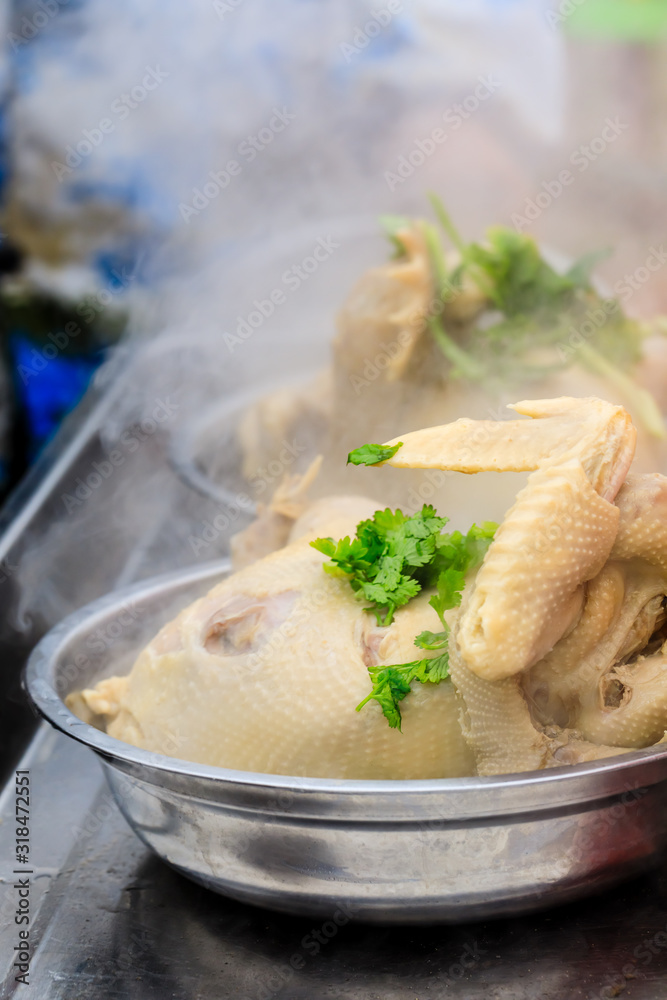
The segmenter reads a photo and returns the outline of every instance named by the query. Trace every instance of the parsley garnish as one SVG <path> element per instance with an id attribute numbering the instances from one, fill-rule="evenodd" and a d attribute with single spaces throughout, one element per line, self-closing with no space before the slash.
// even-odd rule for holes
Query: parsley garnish
<path id="1" fill-rule="evenodd" d="M 637 419 L 656 437 L 666 437 L 665 423 L 654 397 L 632 378 L 632 369 L 642 357 L 642 340 L 649 328 L 624 314 L 618 300 L 603 298 L 591 282 L 591 270 L 608 251 L 584 255 L 563 274 L 550 265 L 531 236 L 500 225 L 488 229 L 485 243 L 465 242 L 437 196 L 429 196 L 440 228 L 458 256 L 456 262 L 446 259 L 437 229 L 432 223 L 391 216 L 382 220 L 398 257 L 408 251 L 400 232 L 417 226 L 424 237 L 437 298 L 426 324 L 448 365 L 448 376 L 484 384 L 493 390 L 559 373 L 575 364 L 603 376 L 624 393 Z"/>
<path id="2" fill-rule="evenodd" d="M 448 518 L 439 517 L 432 506 L 424 505 L 421 511 L 411 516 L 406 516 L 399 510 L 392 512 L 389 508 L 375 512 L 372 518 L 358 523 L 355 538 L 351 540 L 348 536 L 337 542 L 330 538 L 321 538 L 309 543 L 317 550 L 330 557 L 330 562 L 324 564 L 325 571 L 333 575 L 346 578 L 354 591 L 370 602 L 369 606 L 375 613 L 379 625 L 391 625 L 395 609 L 404 605 L 421 591 L 423 585 L 430 586 L 432 575 L 431 569 L 443 528 Z"/>
<path id="3" fill-rule="evenodd" d="M 411 690 L 411 682 L 416 681 L 423 683 L 437 683 L 449 677 L 449 654 L 446 652 L 436 657 L 419 660 L 404 664 L 384 667 L 372 666 L 368 668 L 373 686 L 371 693 L 356 707 L 359 712 L 369 701 L 374 700 L 379 703 L 390 727 L 400 729 L 402 720 L 399 703 Z"/>
<path id="4" fill-rule="evenodd" d="M 406 604 L 425 588 L 436 588 L 429 602 L 440 618 L 443 627 L 441 632 L 423 631 L 415 640 L 416 647 L 439 654 L 402 664 L 368 667 L 373 686 L 370 695 L 357 707 L 358 711 L 370 700 L 377 700 L 390 726 L 401 729 L 401 715 L 399 703 L 410 691 L 412 681 L 438 683 L 449 676 L 448 639 L 449 630 L 444 620 L 444 612 L 460 604 L 466 572 L 480 564 L 497 528 L 496 523 L 486 522 L 480 527 L 474 524 L 465 535 L 458 531 L 442 533 L 448 518 L 439 516 L 432 506 L 424 505 L 422 510 L 411 516 L 388 509 L 376 511 L 371 519 L 359 522 L 354 540 L 348 536 L 337 542 L 330 538 L 321 538 L 309 543 L 331 560 L 323 565 L 326 572 L 347 580 L 354 591 L 369 602 L 367 610 L 375 612 L 378 625 L 391 625 L 396 609 Z"/>
<path id="5" fill-rule="evenodd" d="M 403 443 L 400 442 L 394 446 L 390 446 L 375 444 L 366 444 L 350 452 L 347 459 L 347 464 L 373 466 L 387 461 L 395 455 Z"/>

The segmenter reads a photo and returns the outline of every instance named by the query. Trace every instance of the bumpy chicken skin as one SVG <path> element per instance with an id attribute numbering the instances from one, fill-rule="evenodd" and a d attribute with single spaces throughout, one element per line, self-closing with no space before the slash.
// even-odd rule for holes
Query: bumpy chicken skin
<path id="1" fill-rule="evenodd" d="M 454 777 L 473 773 L 474 761 L 458 725 L 459 703 L 452 684 L 420 685 L 404 706 L 402 735 L 389 728 L 377 703 L 355 711 L 370 689 L 368 665 L 401 662 L 415 658 L 414 636 L 424 629 L 437 629 L 437 618 L 425 595 L 398 611 L 392 625 L 379 629 L 346 583 L 322 572 L 323 557 L 302 538 L 230 576 L 167 625 L 141 653 L 128 678 L 112 678 L 82 692 L 72 705 L 104 717 L 109 734 L 137 746 L 198 762 L 258 772 L 336 778 L 415 778 Z M 344 526 L 335 503 L 328 510 L 320 508 L 314 527 Z M 347 521 L 346 532 L 353 532 L 357 520 Z"/>
<path id="2" fill-rule="evenodd" d="M 529 672 L 523 685 L 537 719 L 576 729 L 589 741 L 621 747 L 644 747 L 662 740 L 667 725 L 667 534 L 663 514 L 667 506 L 667 477 L 656 475 L 630 476 L 617 497 L 620 514 L 619 530 L 609 561 L 599 575 L 589 584 L 581 619 L 571 634 L 560 641 L 546 657 Z"/>
<path id="3" fill-rule="evenodd" d="M 376 703 L 354 710 L 369 691 L 368 665 L 401 663 L 415 658 L 414 635 L 439 628 L 426 591 L 398 611 L 392 626 L 378 627 L 345 582 L 322 573 L 323 557 L 307 543 L 314 534 L 351 534 L 358 519 L 370 515 L 374 502 L 358 497 L 329 498 L 295 511 L 288 545 L 230 576 L 167 625 L 143 651 L 128 678 L 112 678 L 75 696 L 70 703 L 106 719 L 109 734 L 141 747 L 207 763 L 262 772 L 342 778 L 420 778 L 511 773 L 600 758 L 661 742 L 667 728 L 667 478 L 660 475 L 626 476 L 634 445 L 633 429 L 623 409 L 596 399 L 559 399 L 516 404 L 515 409 L 535 419 L 500 423 L 463 421 L 407 436 L 391 463 L 471 471 L 520 467 L 534 470 L 494 540 L 475 579 L 468 581 L 461 608 L 450 613 L 450 683 L 416 685 L 402 704 L 403 734 L 389 728 Z"/>
<path id="4" fill-rule="evenodd" d="M 458 641 L 468 668 L 489 681 L 507 677 L 525 669 L 545 654 L 581 612 L 582 585 L 598 573 L 608 557 L 616 535 L 619 513 L 612 502 L 625 478 L 633 456 L 636 434 L 625 409 L 599 400 L 566 398 L 517 403 L 514 410 L 532 417 L 534 421 L 462 421 L 405 435 L 401 449 L 386 463 L 399 467 L 436 468 L 472 473 L 483 471 L 533 471 L 498 531 L 475 582 L 474 592 L 458 626 Z"/>
<path id="5" fill-rule="evenodd" d="M 450 647 L 451 677 L 464 703 L 461 728 L 475 756 L 478 774 L 497 774 L 594 759 L 662 741 L 667 725 L 667 478 L 659 475 L 631 476 L 621 485 L 632 457 L 633 435 L 623 411 L 595 400 L 558 400 L 518 405 L 519 413 L 551 413 L 561 424 L 485 425 L 470 420 L 408 436 L 391 463 L 426 466 L 430 462 L 472 473 L 481 468 L 538 467 L 502 525 L 456 621 Z M 487 671 L 499 636 L 513 671 Z M 526 653 L 536 633 L 545 649 L 538 661 Z M 480 661 L 479 646 L 469 641 L 471 628 L 485 645 L 486 658 Z M 530 575 L 552 582 L 549 588 L 529 586 Z M 568 586 L 567 591 L 549 576 L 556 567 Z M 507 621 L 513 622 L 516 644 L 513 651 Z M 563 615 L 568 592 L 573 599 L 570 613 Z M 539 594 L 537 611 L 525 607 Z M 567 433 L 568 419 L 576 421 Z"/>

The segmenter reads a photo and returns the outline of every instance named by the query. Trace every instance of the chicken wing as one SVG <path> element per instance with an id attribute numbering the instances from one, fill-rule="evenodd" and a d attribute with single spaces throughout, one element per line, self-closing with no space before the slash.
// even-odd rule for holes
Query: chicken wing
<path id="1" fill-rule="evenodd" d="M 564 398 L 516 403 L 512 408 L 535 419 L 531 421 L 465 421 L 404 435 L 402 448 L 386 463 L 401 468 L 441 468 L 472 474 L 481 470 L 506 471 L 534 470 L 499 529 L 476 579 L 474 593 L 459 624 L 458 639 L 467 667 L 489 681 L 511 676 L 538 661 L 576 620 L 581 611 L 583 583 L 597 575 L 609 556 L 617 531 L 619 512 L 612 502 L 624 480 L 633 457 L 636 434 L 626 410 L 600 400 Z"/>

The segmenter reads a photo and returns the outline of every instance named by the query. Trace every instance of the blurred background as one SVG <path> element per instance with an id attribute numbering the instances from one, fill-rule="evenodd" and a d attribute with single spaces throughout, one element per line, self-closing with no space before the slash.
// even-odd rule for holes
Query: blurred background
<path id="1" fill-rule="evenodd" d="M 264 0 L 206 0 L 192 9 L 153 0 L 121 0 L 111 8 L 101 0 L 6 0 L 0 11 L 0 337 L 0 485 L 5 494 L 20 480 L 118 343 L 151 339 L 201 348 L 190 374 L 197 384 L 215 368 L 220 387 L 275 369 L 275 354 L 248 348 L 240 360 L 220 342 L 230 317 L 272 286 L 257 277 L 256 264 L 270 245 L 284 247 L 304 226 L 319 234 L 334 219 L 340 237 L 370 232 L 377 213 L 423 213 L 425 189 L 438 191 L 466 237 L 479 237 L 490 223 L 515 224 L 568 256 L 604 247 L 614 249 L 599 271 L 610 285 L 639 265 L 664 234 L 667 3 L 662 0 L 473 0 L 464 4 L 450 0 L 287 0 L 278 8 Z M 631 310 L 640 315 L 663 311 L 667 284 L 659 271 L 632 296 Z M 278 361 L 284 368 L 286 351 L 311 364 L 328 337 L 311 333 L 304 360 L 298 333 L 281 344 Z M 442 123 L 448 138 L 415 167 L 405 158 Z M 330 274 L 340 299 L 348 276 L 336 262 Z M 570 169 L 575 181 L 559 190 L 558 173 Z M 168 369 L 175 363 L 172 349 L 155 362 Z M 235 276 L 230 297 L 230 273 L 244 259 L 243 277 Z"/>

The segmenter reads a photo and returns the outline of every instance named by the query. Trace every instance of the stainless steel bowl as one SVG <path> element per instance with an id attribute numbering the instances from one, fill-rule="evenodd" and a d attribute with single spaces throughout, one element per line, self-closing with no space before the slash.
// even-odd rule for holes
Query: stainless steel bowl
<path id="1" fill-rule="evenodd" d="M 266 502 L 273 493 L 284 473 L 303 473 L 318 454 L 326 451 L 326 429 L 306 416 L 300 426 L 291 430 L 298 433 L 303 452 L 273 475 L 263 469 L 258 469 L 254 480 L 261 480 L 264 486 L 263 493 L 257 493 L 257 483 L 251 485 L 243 475 L 243 458 L 239 436 L 241 422 L 251 408 L 278 390 L 300 390 L 318 373 L 314 371 L 302 374 L 301 378 L 263 384 L 248 391 L 235 393 L 207 408 L 196 419 L 175 430 L 169 442 L 168 458 L 173 469 L 185 485 L 218 504 L 220 508 L 247 518 L 257 515 L 257 500 Z"/>
<path id="2" fill-rule="evenodd" d="M 226 562 L 152 580 L 99 600 L 65 620 L 43 639 L 29 660 L 25 680 L 31 700 L 52 725 L 97 752 L 118 805 L 138 836 L 169 864 L 193 880 L 227 896 L 291 913 L 317 916 L 333 924 L 354 918 L 378 922 L 450 922 L 526 912 L 588 894 L 654 864 L 667 839 L 667 749 L 638 751 L 614 759 L 538 772 L 489 778 L 405 781 L 341 781 L 258 774 L 200 765 L 134 748 L 78 720 L 63 703 L 66 695 L 111 674 L 127 672 L 139 648 L 177 610 L 211 587 L 229 568 Z"/>

